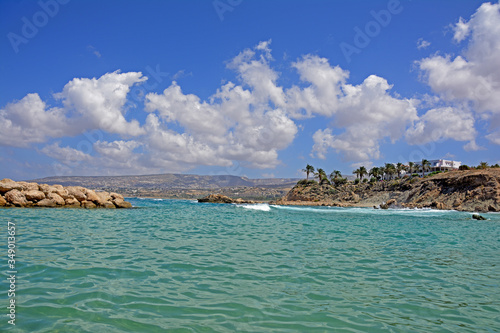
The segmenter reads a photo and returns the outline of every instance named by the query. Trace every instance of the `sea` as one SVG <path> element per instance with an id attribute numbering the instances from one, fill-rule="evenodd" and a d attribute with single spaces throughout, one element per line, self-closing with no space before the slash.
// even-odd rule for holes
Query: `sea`
<path id="1" fill-rule="evenodd" d="M 500 332 L 500 214 L 482 214 L 486 221 L 471 220 L 472 213 L 454 211 L 390 209 L 278 206 L 263 204 L 221 204 L 199 203 L 195 201 L 128 198 L 134 209 L 0 209 L 3 284 L 1 284 L 0 331 L 7 332 L 333 332 Z M 14 253 L 16 261 L 8 266 L 8 255 Z"/>

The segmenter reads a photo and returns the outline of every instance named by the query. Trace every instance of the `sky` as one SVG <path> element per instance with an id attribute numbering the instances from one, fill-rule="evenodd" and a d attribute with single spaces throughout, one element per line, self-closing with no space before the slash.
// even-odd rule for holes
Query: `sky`
<path id="1" fill-rule="evenodd" d="M 484 161 L 491 165 L 500 162 L 500 4 L 496 2 L 445 0 L 440 1 L 396 0 L 303 1 L 283 0 L 98 1 L 94 0 L 0 0 L 0 178 L 23 180 L 52 176 L 130 175 L 169 173 L 246 176 L 250 178 L 304 177 L 303 169 L 310 164 L 329 173 L 335 169 L 349 175 L 361 164 L 367 168 L 392 163 L 446 158 L 472 166 Z"/>

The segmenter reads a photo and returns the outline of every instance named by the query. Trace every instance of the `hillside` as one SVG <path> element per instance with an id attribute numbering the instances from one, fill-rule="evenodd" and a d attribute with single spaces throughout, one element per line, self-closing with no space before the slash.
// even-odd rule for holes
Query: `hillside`
<path id="1" fill-rule="evenodd" d="M 170 198 L 198 198 L 213 193 L 219 193 L 229 196 L 260 200 L 269 200 L 282 197 L 296 184 L 298 179 L 288 178 L 250 179 L 246 177 L 227 175 L 217 175 L 162 174 L 158 175 L 120 176 L 71 176 L 50 177 L 33 180 L 35 182 L 49 184 L 60 184 L 64 186 L 81 186 L 93 189 L 117 192 L 122 193 L 127 196 L 157 197 Z"/>
<path id="2" fill-rule="evenodd" d="M 500 169 L 491 169 L 481 170 L 453 171 L 422 178 L 406 178 L 394 180 L 380 181 L 375 183 L 347 184 L 336 187 L 331 185 L 305 184 L 296 184 L 287 195 L 274 203 L 285 205 L 321 205 L 344 206 L 383 206 L 387 203 L 392 207 L 452 209 L 463 211 L 494 212 L 500 212 Z"/>

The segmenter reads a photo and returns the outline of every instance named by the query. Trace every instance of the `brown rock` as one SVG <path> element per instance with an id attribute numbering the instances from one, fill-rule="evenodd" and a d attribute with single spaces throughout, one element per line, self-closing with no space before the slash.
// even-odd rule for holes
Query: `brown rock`
<path id="1" fill-rule="evenodd" d="M 96 208 L 97 206 L 91 201 L 90 201 L 85 200 L 81 202 L 81 206 L 85 208 Z"/>
<path id="2" fill-rule="evenodd" d="M 53 192 L 57 194 L 64 199 L 69 199 L 67 198 L 73 197 L 74 199 L 74 197 L 69 195 L 66 189 L 60 189 L 56 188 L 56 190 L 57 191 Z"/>
<path id="3" fill-rule="evenodd" d="M 96 192 L 92 190 L 86 189 L 85 193 L 86 195 L 86 199 L 87 201 L 91 201 L 95 203 L 96 204 L 101 204 L 103 203 L 100 198 L 96 193 Z"/>
<path id="4" fill-rule="evenodd" d="M 68 195 L 71 195 L 79 201 L 82 202 L 87 200 L 86 196 L 84 193 L 84 188 L 82 187 L 75 186 L 71 186 L 66 188 Z"/>
<path id="5" fill-rule="evenodd" d="M 103 205 L 104 208 L 113 209 L 117 208 L 116 207 L 112 202 L 104 202 Z"/>
<path id="6" fill-rule="evenodd" d="M 57 205 L 65 205 L 65 200 L 60 196 L 56 193 L 49 193 L 46 197 L 56 202 Z"/>
<path id="7" fill-rule="evenodd" d="M 47 199 L 47 198 L 42 200 L 37 203 L 37 206 L 42 207 L 56 207 L 57 205 L 55 201 L 51 199 Z"/>
<path id="8" fill-rule="evenodd" d="M 7 206 L 7 201 L 3 198 L 4 197 L 0 195 L 0 207 Z"/>
<path id="9" fill-rule="evenodd" d="M 18 190 L 22 190 L 22 185 L 19 184 L 10 179 L 5 178 L 5 179 L 0 180 L 0 193 L 5 193 L 10 191 L 14 189 Z"/>
<path id="10" fill-rule="evenodd" d="M 493 212 L 499 212 L 500 210 L 500 208 L 498 208 L 492 205 L 489 205 L 488 207 L 488 211 Z"/>
<path id="11" fill-rule="evenodd" d="M 28 202 L 24 194 L 18 190 L 17 189 L 13 189 L 11 190 L 5 194 L 5 200 L 16 206 L 21 206 L 19 207 L 25 206 L 29 203 Z"/>
<path id="12" fill-rule="evenodd" d="M 130 203 L 118 198 L 114 199 L 113 198 L 112 203 L 118 208 L 130 208 L 133 206 Z"/>
<path id="13" fill-rule="evenodd" d="M 461 206 L 462 202 L 463 201 L 459 198 L 457 198 L 453 203 L 453 207 L 457 207 Z"/>
<path id="14" fill-rule="evenodd" d="M 124 200 L 124 197 L 121 195 L 117 193 L 112 192 L 111 194 L 110 192 L 110 196 L 114 199 L 119 199 Z"/>
<path id="15" fill-rule="evenodd" d="M 27 200 L 36 202 L 42 200 L 46 198 L 45 194 L 43 192 L 36 190 L 28 190 L 30 191 L 23 192 Z"/>
<path id="16" fill-rule="evenodd" d="M 65 199 L 65 206 L 68 207 L 77 208 L 75 207 L 80 207 L 80 202 L 76 199 L 73 197 L 71 198 Z"/>
<path id="17" fill-rule="evenodd" d="M 386 203 L 387 206 L 396 205 L 397 205 L 397 200 L 395 199 L 389 199 Z"/>
<path id="18" fill-rule="evenodd" d="M 31 182 L 27 182 L 21 181 L 23 182 L 17 182 L 22 188 L 22 190 L 27 192 L 28 191 L 39 190 L 38 185 L 39 184 Z"/>
<path id="19" fill-rule="evenodd" d="M 95 192 L 98 197 L 99 197 L 100 201 L 104 203 L 107 202 L 111 202 L 112 198 L 108 192 L 100 191 L 99 192 Z"/>

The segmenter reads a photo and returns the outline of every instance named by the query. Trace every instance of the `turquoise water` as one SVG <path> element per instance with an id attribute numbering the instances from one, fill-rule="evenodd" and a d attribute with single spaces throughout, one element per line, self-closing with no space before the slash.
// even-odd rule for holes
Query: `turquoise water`
<path id="1" fill-rule="evenodd" d="M 44 209 L 0 209 L 3 243 L 7 244 L 7 221 L 16 223 L 17 239 L 16 326 L 7 325 L 7 291 L 1 293 L 0 331 L 21 332 L 348 332 L 500 332 L 500 214 L 483 214 L 489 221 L 470 220 L 471 213 L 424 210 L 378 210 L 355 208 L 276 207 L 265 205 L 233 205 L 201 204 L 191 201 L 171 200 L 129 199 L 137 209 L 119 210 Z M 6 245 L 5 254 L 4 277 L 7 272 Z M 4 278 L 3 291 L 9 288 Z"/>

